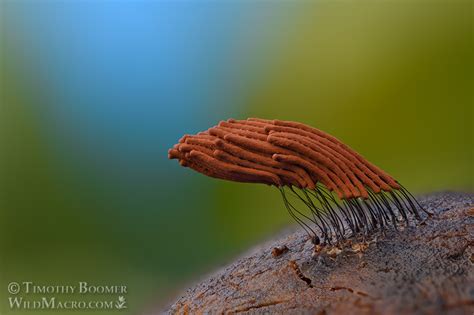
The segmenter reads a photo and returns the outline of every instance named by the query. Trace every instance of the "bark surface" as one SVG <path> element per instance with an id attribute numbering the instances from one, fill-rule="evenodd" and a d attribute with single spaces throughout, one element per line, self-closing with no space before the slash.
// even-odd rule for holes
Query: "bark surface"
<path id="1" fill-rule="evenodd" d="M 400 227 L 398 231 L 391 228 L 383 234 L 375 234 L 365 240 L 352 240 L 341 249 L 328 247 L 322 252 L 313 255 L 314 247 L 304 232 L 299 230 L 256 247 L 249 253 L 213 275 L 208 279 L 187 290 L 166 312 L 174 314 L 198 314 L 202 313 L 219 314 L 243 313 L 248 314 L 366 314 L 474 314 L 474 205 L 474 194 L 439 193 L 418 198 L 422 205 L 435 214 L 423 222 L 406 227 Z"/>

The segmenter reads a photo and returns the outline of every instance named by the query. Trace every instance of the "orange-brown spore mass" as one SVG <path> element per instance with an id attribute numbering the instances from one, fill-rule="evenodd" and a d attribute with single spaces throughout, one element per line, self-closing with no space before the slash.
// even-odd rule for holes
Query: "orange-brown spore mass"
<path id="1" fill-rule="evenodd" d="M 230 119 L 195 135 L 185 135 L 168 153 L 169 159 L 178 159 L 180 165 L 191 168 L 205 175 L 216 178 L 240 182 L 261 183 L 278 186 L 292 186 L 313 189 L 318 182 L 337 194 L 339 198 L 369 198 L 368 189 L 376 193 L 400 188 L 399 184 L 388 174 L 369 162 L 359 154 L 336 138 L 320 130 L 298 122 L 250 118 L 246 120 Z"/>

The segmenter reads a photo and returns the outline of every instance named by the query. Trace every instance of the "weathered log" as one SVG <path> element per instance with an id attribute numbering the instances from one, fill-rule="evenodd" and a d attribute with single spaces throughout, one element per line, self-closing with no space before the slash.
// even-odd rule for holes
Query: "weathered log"
<path id="1" fill-rule="evenodd" d="M 216 273 L 208 279 L 187 290 L 166 312 L 176 314 L 226 313 L 277 314 L 474 314 L 474 251 L 472 247 L 474 243 L 474 194 L 440 193 L 418 198 L 422 205 L 435 214 L 417 226 L 401 227 L 397 230 L 391 228 L 383 233 L 374 234 L 370 239 L 360 240 L 353 239 L 341 249 L 327 246 L 323 251 L 314 254 L 314 246 L 303 231 L 297 231 L 253 249 L 249 254 Z"/>

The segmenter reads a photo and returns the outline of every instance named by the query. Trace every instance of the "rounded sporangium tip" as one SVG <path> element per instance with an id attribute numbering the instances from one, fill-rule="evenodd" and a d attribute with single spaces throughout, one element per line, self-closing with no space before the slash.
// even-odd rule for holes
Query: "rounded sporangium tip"
<path id="1" fill-rule="evenodd" d="M 187 137 L 191 136 L 187 134 L 186 134 L 184 135 L 179 139 L 179 143 L 184 143 Z"/>
<path id="2" fill-rule="evenodd" d="M 273 130 L 271 125 L 269 125 L 264 127 L 264 131 L 268 134 L 272 133 L 273 132 L 275 131 Z"/>
<path id="3" fill-rule="evenodd" d="M 173 148 L 174 149 L 169 149 L 168 152 L 168 158 L 170 159 L 174 159 L 179 158 L 179 154 L 177 149 Z"/>
<path id="4" fill-rule="evenodd" d="M 215 139 L 214 142 L 215 145 L 220 148 L 223 147 L 224 143 L 224 141 L 220 139 Z"/>

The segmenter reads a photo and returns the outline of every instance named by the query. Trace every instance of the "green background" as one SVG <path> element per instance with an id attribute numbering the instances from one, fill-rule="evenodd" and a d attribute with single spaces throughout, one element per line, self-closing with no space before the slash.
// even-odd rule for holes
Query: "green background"
<path id="1" fill-rule="evenodd" d="M 339 138 L 395 177 L 415 194 L 444 190 L 473 191 L 473 46 L 472 1 L 396 1 L 260 3 L 237 1 L 228 4 L 208 2 L 197 11 L 192 2 L 177 5 L 145 2 L 112 2 L 101 14 L 113 14 L 126 5 L 124 16 L 144 11 L 151 22 L 166 18 L 169 10 L 177 20 L 157 41 L 161 45 L 142 70 L 166 76 L 164 82 L 188 80 L 183 90 L 170 91 L 169 102 L 160 93 L 161 78 L 148 74 L 137 78 L 155 88 L 129 91 L 137 61 L 133 58 L 104 59 L 113 68 L 110 72 L 68 85 L 68 67 L 59 59 L 52 69 L 44 66 L 43 54 L 68 48 L 67 63 L 81 63 L 93 72 L 96 68 L 69 46 L 74 45 L 73 28 L 64 30 L 69 40 L 52 45 L 20 39 L 57 33 L 55 28 L 37 30 L 19 25 L 16 14 L 27 12 L 36 17 L 35 5 L 27 0 L 20 5 L 4 1 L 2 5 L 0 148 L 0 314 L 49 314 L 53 312 L 8 310 L 6 285 L 12 281 L 32 281 L 39 284 L 74 284 L 81 280 L 96 284 L 123 284 L 128 286 L 126 313 L 135 314 L 167 303 L 184 287 L 269 235 L 292 223 L 284 208 L 277 190 L 263 185 L 230 183 L 204 177 L 167 159 L 167 150 L 184 134 L 207 129 L 221 119 L 255 117 L 295 120 L 315 126 Z M 211 46 L 209 51 L 183 51 L 180 56 L 193 65 L 204 64 L 189 77 L 180 72 L 156 66 L 163 57 L 160 47 L 173 46 L 175 34 L 183 42 L 199 37 L 190 47 Z M 172 33 L 181 24 L 180 14 L 227 17 L 192 33 Z M 87 12 L 95 5 L 85 1 L 77 8 L 50 1 L 38 2 L 44 18 L 36 26 L 56 18 L 64 10 Z M 121 42 L 124 55 L 141 54 L 148 46 L 128 51 L 126 47 L 150 42 L 139 32 L 131 32 Z M 105 98 L 86 97 L 96 87 L 105 96 L 133 92 L 133 96 Z M 105 85 L 101 79 L 114 82 L 113 70 L 125 66 L 118 85 Z M 66 110 L 79 124 L 75 126 L 54 113 Z M 139 109 L 139 113 L 123 111 L 116 115 L 115 108 Z M 53 78 L 53 69 L 63 69 L 65 73 Z M 99 18 L 89 31 L 103 27 Z M 136 27 L 135 20 L 119 30 Z M 192 95 L 174 104 L 173 100 L 184 95 Z M 90 108 L 85 116 L 77 109 Z M 233 23 L 233 29 L 224 28 L 225 23 Z M 225 29 L 221 39 L 215 31 Z M 92 128 L 94 119 L 101 128 Z M 231 14 L 237 8 L 242 16 Z"/>

